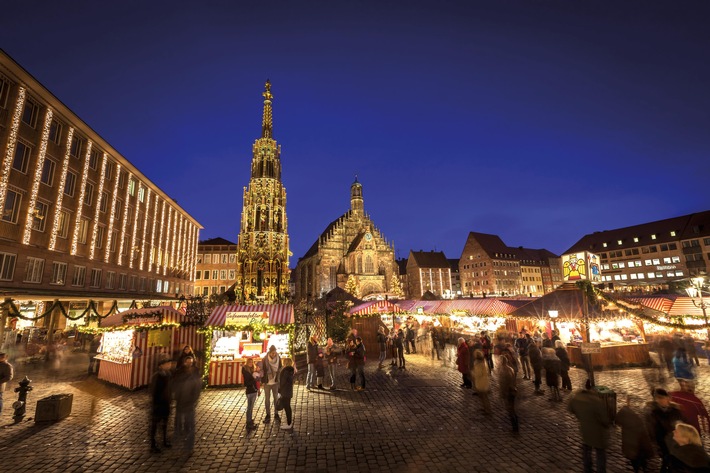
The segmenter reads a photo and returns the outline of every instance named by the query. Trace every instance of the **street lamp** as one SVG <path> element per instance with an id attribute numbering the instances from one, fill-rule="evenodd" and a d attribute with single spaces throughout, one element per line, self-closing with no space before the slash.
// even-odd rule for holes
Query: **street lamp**
<path id="1" fill-rule="evenodd" d="M 699 276 L 691 279 L 692 286 L 685 289 L 691 299 L 695 307 L 701 308 L 706 326 L 707 332 L 707 341 L 710 342 L 710 326 L 708 326 L 708 318 L 706 310 L 708 306 L 704 301 L 702 292 L 704 283 L 704 277 Z M 699 303 L 694 299 L 697 297 L 699 298 Z"/>

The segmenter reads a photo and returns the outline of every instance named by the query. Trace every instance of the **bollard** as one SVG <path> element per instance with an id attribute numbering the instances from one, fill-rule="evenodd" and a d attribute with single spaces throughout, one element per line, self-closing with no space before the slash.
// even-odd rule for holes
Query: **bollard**
<path id="1" fill-rule="evenodd" d="M 19 423 L 24 418 L 26 411 L 26 402 L 28 393 L 34 389 L 28 385 L 32 382 L 26 375 L 23 380 L 19 382 L 19 388 L 15 388 L 15 392 L 19 393 L 18 400 L 13 403 L 12 406 L 15 410 L 13 417 L 15 423 Z"/>

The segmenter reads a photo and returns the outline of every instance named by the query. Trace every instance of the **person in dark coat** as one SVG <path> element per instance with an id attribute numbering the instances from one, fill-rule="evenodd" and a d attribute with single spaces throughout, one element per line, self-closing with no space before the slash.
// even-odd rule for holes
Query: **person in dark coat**
<path id="1" fill-rule="evenodd" d="M 668 435 L 672 433 L 677 423 L 683 421 L 682 414 L 678 406 L 671 402 L 671 398 L 665 389 L 657 388 L 653 390 L 653 401 L 647 404 L 646 419 L 647 429 L 652 439 L 658 448 L 662 459 L 661 473 L 665 473 L 671 471 L 669 465 L 669 451 L 665 440 Z"/>
<path id="2" fill-rule="evenodd" d="M 174 436 L 183 438 L 185 442 L 184 447 L 189 454 L 194 450 L 195 432 L 195 420 L 196 406 L 202 390 L 202 380 L 194 357 L 190 356 L 186 356 L 183 361 L 182 367 L 176 371 L 173 390 L 176 403 L 175 428 Z"/>
<path id="3" fill-rule="evenodd" d="M 462 373 L 463 381 L 461 387 L 466 388 L 472 388 L 472 383 L 470 378 L 469 359 L 469 350 L 464 338 L 460 337 L 458 340 L 457 359 L 457 363 L 458 371 Z"/>
<path id="4" fill-rule="evenodd" d="M 328 366 L 328 370 L 330 381 L 330 390 L 335 390 L 335 375 L 337 363 L 337 351 L 332 338 L 328 338 L 327 343 L 325 349 L 325 355 L 327 362 Z"/>
<path id="5" fill-rule="evenodd" d="M 523 373 L 523 380 L 531 379 L 531 366 L 528 355 L 528 350 L 531 339 L 524 330 L 519 333 L 519 337 L 515 340 L 515 347 L 518 353 Z"/>
<path id="6" fill-rule="evenodd" d="M 98 351 L 100 346 L 101 338 L 101 334 L 94 334 L 89 346 L 89 359 L 88 374 L 91 375 L 99 372 L 98 371 L 100 360 L 96 360 L 96 356 L 98 355 Z"/>
<path id="7" fill-rule="evenodd" d="M 658 347 L 662 362 L 664 362 L 669 373 L 673 375 L 673 365 L 672 361 L 675 348 L 672 340 L 668 337 L 663 337 L 659 342 Z"/>
<path id="8" fill-rule="evenodd" d="M 534 376 L 533 382 L 535 387 L 534 393 L 537 395 L 542 395 L 545 393 L 540 389 L 541 383 L 541 374 L 543 367 L 543 361 L 541 352 L 536 342 L 533 341 L 530 345 L 528 349 L 528 354 L 532 368 Z"/>
<path id="9" fill-rule="evenodd" d="M 404 338 L 404 334 L 402 329 L 398 329 L 397 336 L 393 338 L 393 343 L 397 353 L 397 359 L 399 364 L 398 369 L 406 369 L 406 364 L 404 354 L 404 347 L 405 343 Z"/>
<path id="10" fill-rule="evenodd" d="M 293 361 L 289 358 L 284 358 L 282 361 L 282 369 L 279 378 L 279 395 L 281 400 L 281 404 L 286 415 L 286 423 L 281 425 L 281 430 L 289 430 L 293 428 L 293 415 L 290 403 L 293 396 L 293 388 L 295 369 L 293 365 Z"/>
<path id="11" fill-rule="evenodd" d="M 606 473 L 606 450 L 608 442 L 610 420 L 605 404 L 599 396 L 591 387 L 591 383 L 587 381 L 584 390 L 577 391 L 569 401 L 568 409 L 579 420 L 580 432 L 582 437 L 583 451 L 583 465 L 585 473 L 592 473 L 592 449 L 596 450 L 597 473 Z"/>
<path id="12" fill-rule="evenodd" d="M 415 343 L 417 331 L 412 323 L 408 327 L 406 335 L 407 345 L 407 353 L 410 354 L 410 345 L 411 347 L 411 353 L 416 354 L 416 347 Z"/>
<path id="13" fill-rule="evenodd" d="M 321 350 L 318 355 L 315 365 L 316 370 L 317 384 L 318 389 L 324 390 L 325 389 L 323 385 L 323 380 L 325 376 L 325 363 L 324 354 Z"/>
<path id="14" fill-rule="evenodd" d="M 483 354 L 488 366 L 489 372 L 490 374 L 494 368 L 493 359 L 493 346 L 491 338 L 488 335 L 486 331 L 482 331 L 480 338 L 481 347 Z"/>
<path id="15" fill-rule="evenodd" d="M 362 337 L 357 337 L 355 350 L 353 355 L 355 367 L 357 373 L 360 378 L 361 382 L 360 386 L 355 387 L 357 391 L 363 391 L 366 387 L 366 382 L 364 369 L 365 369 L 366 354 L 366 350 L 361 338 Z"/>
<path id="16" fill-rule="evenodd" d="M 181 370 L 184 364 L 185 359 L 188 357 L 192 357 L 195 363 L 197 362 L 197 358 L 192 348 L 188 345 L 185 345 L 177 360 L 176 371 Z"/>
<path id="17" fill-rule="evenodd" d="M 355 340 L 348 340 L 346 350 L 345 352 L 348 360 L 347 367 L 350 372 L 350 381 L 351 389 L 355 391 L 355 387 L 357 372 L 357 367 L 355 361 L 355 357 L 356 344 Z"/>
<path id="18" fill-rule="evenodd" d="M 432 327 L 430 333 L 432 345 L 432 351 L 431 356 L 433 361 L 435 354 L 438 360 L 442 359 L 441 358 L 441 347 L 440 338 L 441 336 L 437 327 Z"/>
<path id="19" fill-rule="evenodd" d="M 669 454 L 669 471 L 683 473 L 710 472 L 710 458 L 703 448 L 700 436 L 698 432 L 693 426 L 683 423 L 677 423 L 673 433 L 666 438 L 666 443 Z"/>
<path id="20" fill-rule="evenodd" d="M 546 381 L 546 385 L 550 388 L 553 401 L 562 401 L 559 390 L 560 370 L 561 364 L 559 359 L 556 355 L 554 349 L 550 348 L 543 348 L 542 352 L 543 364 L 545 371 Z"/>
<path id="21" fill-rule="evenodd" d="M 254 360 L 251 358 L 247 358 L 245 365 L 242 366 L 242 374 L 243 382 L 246 388 L 247 406 L 246 417 L 247 415 L 247 422 L 246 426 L 247 430 L 253 430 L 257 428 L 256 424 L 253 421 L 253 409 L 256 399 L 260 393 L 258 388 L 256 379 L 254 375 Z"/>
<path id="22" fill-rule="evenodd" d="M 158 369 L 152 376 L 150 386 L 151 410 L 151 425 L 150 429 L 151 441 L 151 452 L 156 453 L 161 453 L 156 438 L 159 423 L 162 429 L 163 444 L 167 449 L 172 446 L 167 434 L 168 422 L 170 414 L 171 400 L 171 375 L 170 368 L 173 361 L 166 357 L 159 360 Z"/>
<path id="23" fill-rule="evenodd" d="M 564 342 L 559 340 L 555 342 L 555 355 L 559 358 L 560 362 L 560 373 L 562 384 L 562 389 L 565 390 L 572 391 L 572 387 L 571 380 L 569 376 L 569 371 L 571 363 Z"/>
<path id="24" fill-rule="evenodd" d="M 616 415 L 615 422 L 622 430 L 621 438 L 622 444 L 622 453 L 631 463 L 634 472 L 647 472 L 648 460 L 654 456 L 654 452 L 652 442 L 642 417 L 631 408 L 631 399 L 629 395 L 626 405 L 620 409 Z"/>
<path id="25" fill-rule="evenodd" d="M 697 349 L 695 341 L 693 337 L 688 335 L 683 338 L 683 342 L 688 358 L 698 366 L 700 365 L 699 360 L 697 354 Z"/>

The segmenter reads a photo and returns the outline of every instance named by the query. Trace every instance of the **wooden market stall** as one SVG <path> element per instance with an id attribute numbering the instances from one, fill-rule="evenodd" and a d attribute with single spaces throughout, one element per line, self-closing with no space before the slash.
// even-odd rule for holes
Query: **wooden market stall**
<path id="1" fill-rule="evenodd" d="M 600 352 L 591 355 L 592 365 L 601 367 L 650 364 L 649 347 L 644 338 L 643 321 L 620 311 L 614 306 L 614 310 L 607 310 L 599 303 L 594 293 L 586 293 L 574 283 L 565 283 L 559 288 L 511 312 L 510 316 L 519 320 L 525 320 L 527 325 L 545 331 L 551 338 L 553 330 L 559 333 L 559 337 L 566 345 L 572 363 L 579 365 L 582 361 L 580 345 L 584 342 L 600 343 Z M 587 334 L 586 322 L 590 326 Z"/>
<path id="2" fill-rule="evenodd" d="M 100 327 L 95 330 L 101 334 L 101 343 L 97 359 L 100 360 L 98 378 L 129 389 L 134 389 L 148 385 L 160 357 L 165 356 L 172 358 L 184 345 L 190 345 L 197 350 L 202 349 L 202 337 L 197 331 L 197 327 L 190 325 L 180 325 L 185 323 L 185 314 L 169 306 L 160 306 L 150 308 L 136 309 L 114 314 L 103 320 Z"/>
<path id="3" fill-rule="evenodd" d="M 271 304 L 269 305 L 243 305 L 221 306 L 214 309 L 206 321 L 204 330 L 207 362 L 206 369 L 207 384 L 211 386 L 228 386 L 239 385 L 243 383 L 241 369 L 247 358 L 264 357 L 269 346 L 274 345 L 281 356 L 291 356 L 291 339 L 295 320 L 293 304 Z"/>
<path id="4" fill-rule="evenodd" d="M 353 307 L 349 311 L 351 328 L 358 330 L 358 335 L 362 338 L 364 346 L 371 351 L 377 351 L 377 332 L 380 326 L 385 326 L 385 334 L 394 328 L 398 328 L 403 320 L 398 317 L 407 313 L 393 302 L 386 300 L 377 300 L 375 301 L 368 301 Z"/>

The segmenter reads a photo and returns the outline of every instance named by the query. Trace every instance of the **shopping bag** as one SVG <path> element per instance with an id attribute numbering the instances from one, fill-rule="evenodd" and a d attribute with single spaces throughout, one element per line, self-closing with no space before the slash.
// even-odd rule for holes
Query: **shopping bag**
<path id="1" fill-rule="evenodd" d="M 284 406 L 283 399 L 280 395 L 279 398 L 277 400 L 275 407 L 277 411 L 279 411 L 283 410 Z"/>

